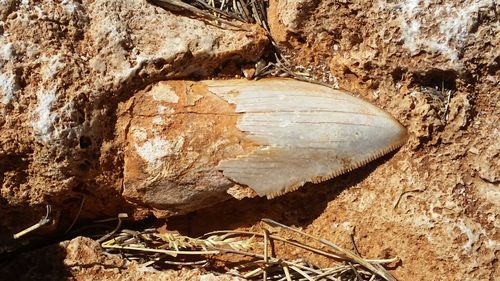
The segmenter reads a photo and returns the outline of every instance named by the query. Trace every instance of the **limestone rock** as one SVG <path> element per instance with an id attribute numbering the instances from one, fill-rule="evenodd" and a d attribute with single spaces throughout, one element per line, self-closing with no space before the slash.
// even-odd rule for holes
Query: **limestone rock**
<path id="1" fill-rule="evenodd" d="M 498 184 L 500 181 L 500 142 L 494 142 L 496 143 L 489 144 L 482 153 L 478 156 L 476 161 L 473 164 L 473 169 L 477 171 L 479 176 L 483 179 L 489 182 Z"/>
<path id="2" fill-rule="evenodd" d="M 82 215 L 99 216 L 127 210 L 129 205 L 121 198 L 121 186 L 123 155 L 114 144 L 115 110 L 120 102 L 127 99 L 145 86 L 157 80 L 210 74 L 226 61 L 245 63 L 257 60 L 268 42 L 263 30 L 256 26 L 243 25 L 241 29 L 233 30 L 229 27 L 219 27 L 213 23 L 173 13 L 144 0 L 94 1 L 4 1 L 0 7 L 0 144 L 0 217 L 5 218 L 18 207 L 35 206 L 40 214 L 12 225 L 5 219 L 1 223 L 9 224 L 9 230 L 0 234 L 7 236 L 38 221 L 47 204 L 53 204 L 56 218 L 61 207 L 74 208 L 83 195 L 86 199 Z M 62 213 L 62 220 L 71 220 L 72 214 Z"/>
<path id="3" fill-rule="evenodd" d="M 341 0 L 271 0 L 268 19 L 272 35 L 291 62 L 320 80 L 338 83 L 340 87 L 378 105 L 400 120 L 409 132 L 409 143 L 392 156 L 342 177 L 275 200 L 257 199 L 231 200 L 177 220 L 177 227 L 188 229 L 250 229 L 263 217 L 272 217 L 350 249 L 352 242 L 349 235 L 336 226 L 355 226 L 354 239 L 362 257 L 400 257 L 403 264 L 390 270 L 399 280 L 434 280 L 438 277 L 447 280 L 494 280 L 498 275 L 499 221 L 500 205 L 498 187 L 498 130 L 500 106 L 498 96 L 500 44 L 498 25 L 498 0 L 432 1 L 428 0 L 380 1 Z M 2 251 L 12 233 L 39 221 L 45 209 L 44 203 L 62 203 L 61 220 L 74 218 L 82 193 L 86 196 L 82 217 L 114 214 L 118 211 L 131 211 L 121 196 L 124 160 L 121 140 L 115 136 L 118 104 L 124 103 L 139 92 L 161 80 L 213 72 L 220 63 L 232 71 L 240 62 L 254 64 L 267 40 L 260 30 L 243 31 L 222 29 L 183 13 L 172 13 L 138 0 L 118 1 L 34 1 L 0 0 L 0 221 Z M 50 258 L 41 259 L 42 270 L 63 262 L 60 253 L 48 251 Z M 36 254 L 22 256 L 18 265 L 37 265 Z M 231 187 L 227 192 L 240 197 L 249 193 Z M 169 41 L 180 51 L 163 50 Z"/>
<path id="4" fill-rule="evenodd" d="M 269 23 L 273 37 L 294 64 L 313 71 L 315 77 L 336 80 L 341 88 L 354 92 L 390 112 L 408 128 L 409 142 L 388 163 L 379 167 L 364 180 L 345 190 L 331 201 L 309 229 L 317 230 L 318 236 L 329 235 L 331 221 L 356 225 L 356 231 L 373 254 L 380 250 L 396 253 L 404 262 L 439 259 L 439 265 L 414 262 L 410 269 L 405 266 L 393 271 L 398 279 L 434 280 L 439 275 L 446 279 L 479 280 L 494 279 L 498 273 L 495 258 L 498 247 L 498 212 L 500 206 L 498 191 L 498 129 L 500 106 L 498 97 L 500 42 L 498 23 L 499 6 L 497 1 L 486 0 L 424 1 L 303 0 L 299 1 L 271 0 L 269 12 Z M 342 235 L 332 234 L 332 240 L 342 239 Z M 374 230 L 362 230 L 368 225 Z M 372 245 L 384 245 L 375 250 Z"/>

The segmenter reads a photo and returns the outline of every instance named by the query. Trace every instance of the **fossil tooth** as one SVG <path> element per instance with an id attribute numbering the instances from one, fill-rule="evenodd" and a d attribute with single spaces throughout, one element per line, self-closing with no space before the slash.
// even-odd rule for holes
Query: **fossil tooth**
<path id="1" fill-rule="evenodd" d="M 225 194 L 235 184 L 253 189 L 258 195 L 270 198 L 294 190 L 308 182 L 318 182 L 329 179 L 356 168 L 401 146 L 406 138 L 406 130 L 390 115 L 367 102 L 340 91 L 314 84 L 287 79 L 264 79 L 257 81 L 240 80 L 182 81 L 165 81 L 153 86 L 149 91 L 137 94 L 128 102 L 120 106 L 117 126 L 125 141 L 124 195 L 131 200 L 140 200 L 157 208 L 196 204 L 204 200 L 222 201 L 221 193 Z M 209 199 L 201 194 L 207 191 L 211 194 Z"/>
<path id="2" fill-rule="evenodd" d="M 235 159 L 223 160 L 218 166 L 226 176 L 234 181 L 251 187 L 260 195 L 272 197 L 294 190 L 308 182 L 321 182 L 361 166 L 401 146 L 405 140 L 406 130 L 389 114 L 366 102 L 340 91 L 334 90 L 324 86 L 291 80 L 277 80 L 273 79 L 247 83 L 238 80 L 226 81 L 207 81 L 208 90 L 221 96 L 236 105 L 236 112 L 243 114 L 238 122 L 238 128 L 247 133 L 250 139 L 262 146 L 249 155 L 239 156 Z"/>

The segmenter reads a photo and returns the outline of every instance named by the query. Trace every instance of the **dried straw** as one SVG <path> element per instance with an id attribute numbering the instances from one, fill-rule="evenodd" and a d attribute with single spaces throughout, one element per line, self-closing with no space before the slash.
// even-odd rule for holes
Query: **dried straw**
<path id="1" fill-rule="evenodd" d="M 398 262 L 400 258 L 386 259 L 364 259 L 358 254 L 342 248 L 325 239 L 308 234 L 300 230 L 269 219 L 263 219 L 262 221 L 274 227 L 279 227 L 300 237 L 319 242 L 322 248 L 302 242 L 297 239 L 285 238 L 271 232 L 265 228 L 261 231 L 214 231 L 197 238 L 193 238 L 176 233 L 160 233 L 152 229 L 137 231 L 123 230 L 113 235 L 114 237 L 101 244 L 104 249 L 112 252 L 124 254 L 130 259 L 140 260 L 144 262 L 143 266 L 153 266 L 161 261 L 165 264 L 181 266 L 202 267 L 208 270 L 206 265 L 216 258 L 226 254 L 231 254 L 251 258 L 251 260 L 225 270 L 224 273 L 247 279 L 272 280 L 381 280 L 393 281 L 397 280 L 381 265 Z M 270 250 L 269 245 L 273 245 L 273 241 L 278 241 L 313 254 L 329 258 L 335 266 L 331 267 L 320 267 L 303 260 L 291 260 L 285 257 L 276 257 Z M 189 256 L 199 257 L 200 261 L 184 260 Z M 169 256 L 175 260 L 166 261 L 161 257 Z"/>

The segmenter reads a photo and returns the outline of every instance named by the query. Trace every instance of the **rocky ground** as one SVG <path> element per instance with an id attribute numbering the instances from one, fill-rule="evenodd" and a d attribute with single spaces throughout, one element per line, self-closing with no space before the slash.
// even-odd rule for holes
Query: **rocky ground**
<path id="1" fill-rule="evenodd" d="M 127 201 L 123 196 L 123 141 L 117 132 L 120 108 L 137 93 L 161 80 L 182 78 L 199 79 L 244 76 L 241 68 L 257 62 L 271 43 L 263 28 L 246 23 L 241 27 L 211 23 L 190 13 L 169 11 L 142 0 L 103 1 L 32 1 L 0 0 L 0 237 L 0 252 L 7 252 L 29 240 L 11 240 L 13 234 L 37 222 L 44 215 L 46 203 L 53 206 L 53 223 L 35 234 L 43 236 L 68 229 L 85 197 L 80 219 L 109 217 L 126 211 L 134 218 L 177 216 L 167 219 L 167 228 L 193 234 L 216 229 L 246 229 L 259 224 L 260 217 L 269 217 L 287 224 L 299 226 L 309 233 L 324 237 L 348 248 L 352 246 L 348 234 L 353 232 L 361 256 L 375 258 L 399 256 L 403 261 L 390 271 L 400 280 L 494 280 L 499 274 L 500 153 L 499 44 L 498 6 L 495 1 L 479 0 L 437 1 L 394 1 L 273 0 L 269 2 L 268 17 L 272 38 L 291 61 L 324 82 L 337 85 L 385 109 L 408 128 L 410 139 L 400 150 L 341 177 L 316 185 L 308 185 L 300 190 L 272 200 L 260 198 L 235 199 L 229 196 L 197 205 L 172 206 L 171 210 L 152 210 L 139 201 Z M 27 279 L 42 279 L 46 276 L 72 276 L 78 280 L 103 279 L 139 279 L 213 278 L 197 271 L 149 272 L 135 264 L 102 253 L 95 241 L 85 238 L 78 238 L 19 256 L 2 268 L 11 274 L 14 269 L 24 272 Z M 205 193 L 202 188 L 193 193 L 195 197 Z"/>

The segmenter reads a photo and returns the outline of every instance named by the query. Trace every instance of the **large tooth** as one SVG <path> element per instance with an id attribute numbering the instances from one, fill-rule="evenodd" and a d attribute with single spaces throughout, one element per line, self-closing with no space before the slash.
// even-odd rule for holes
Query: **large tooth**
<path id="1" fill-rule="evenodd" d="M 320 182 L 342 174 L 365 164 L 395 149 L 403 144 L 406 138 L 406 129 L 390 115 L 367 102 L 341 91 L 314 84 L 285 79 L 266 79 L 254 82 L 242 80 L 220 81 L 205 81 L 209 90 L 236 105 L 236 112 L 243 113 L 237 124 L 238 128 L 247 134 L 249 138 L 261 146 L 252 153 L 221 161 L 218 166 L 223 172 L 225 176 L 236 182 L 249 186 L 261 196 L 265 195 L 269 198 L 294 190 L 308 182 Z"/>
<path id="2" fill-rule="evenodd" d="M 317 182 L 329 179 L 358 167 L 402 145 L 406 138 L 406 130 L 387 113 L 360 99 L 324 86 L 287 79 L 264 79 L 258 81 L 236 80 L 200 81 L 165 81 L 153 86 L 150 91 L 138 93 L 128 102 L 119 106 L 117 126 L 119 138 L 124 140 L 124 197 L 160 209 L 193 210 L 209 201 L 215 203 L 227 197 L 226 191 L 236 183 L 240 186 L 248 186 L 261 196 L 273 197 L 295 189 L 309 182 Z"/>

